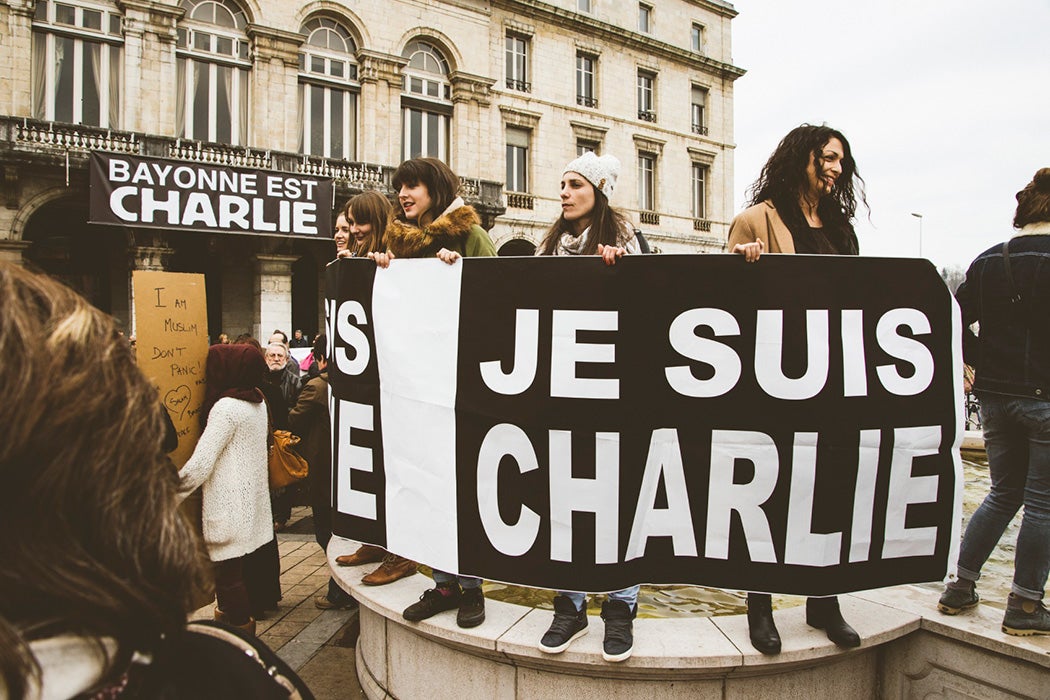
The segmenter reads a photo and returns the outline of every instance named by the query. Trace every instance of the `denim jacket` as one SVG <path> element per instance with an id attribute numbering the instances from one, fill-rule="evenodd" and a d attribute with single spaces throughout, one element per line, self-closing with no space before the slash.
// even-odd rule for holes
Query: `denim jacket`
<path id="1" fill-rule="evenodd" d="M 967 271 L 965 281 L 956 292 L 964 326 L 963 348 L 965 361 L 976 369 L 974 391 L 1029 397 L 1050 401 L 1050 269 L 1050 222 L 1027 225 L 1009 244 L 1011 272 L 1020 300 L 1012 299 L 1013 293 L 1007 280 L 1001 242 L 975 258 Z M 969 327 L 978 321 L 980 335 L 975 335 Z"/>

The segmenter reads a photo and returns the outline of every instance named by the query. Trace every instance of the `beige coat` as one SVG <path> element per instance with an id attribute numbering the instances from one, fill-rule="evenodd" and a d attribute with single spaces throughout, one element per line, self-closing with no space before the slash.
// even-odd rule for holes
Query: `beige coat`
<path id="1" fill-rule="evenodd" d="M 777 212 L 771 201 L 766 200 L 746 209 L 734 218 L 730 228 L 726 250 L 731 251 L 735 245 L 760 240 L 764 243 L 764 252 L 794 254 L 795 250 L 792 234 Z"/>

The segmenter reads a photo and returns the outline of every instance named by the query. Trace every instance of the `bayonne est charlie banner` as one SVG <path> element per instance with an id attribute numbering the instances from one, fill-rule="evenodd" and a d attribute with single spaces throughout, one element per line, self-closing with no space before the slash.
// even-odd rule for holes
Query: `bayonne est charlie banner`
<path id="1" fill-rule="evenodd" d="M 89 167 L 90 223 L 138 227 L 317 238 L 330 236 L 330 219 L 334 198 L 333 180 L 275 171 L 228 167 L 212 164 L 97 152 L 92 152 Z"/>
<path id="2" fill-rule="evenodd" d="M 955 560 L 963 479 L 958 452 L 962 423 L 961 320 L 950 293 L 928 261 L 769 254 L 753 265 L 735 255 L 628 256 L 609 268 L 596 257 L 466 259 L 451 266 L 434 260 L 396 260 L 384 271 L 368 260 L 338 260 L 327 266 L 327 309 L 332 397 L 334 531 L 446 571 L 534 587 L 601 592 L 639 583 L 686 584 L 778 593 L 824 595 L 943 578 Z"/>

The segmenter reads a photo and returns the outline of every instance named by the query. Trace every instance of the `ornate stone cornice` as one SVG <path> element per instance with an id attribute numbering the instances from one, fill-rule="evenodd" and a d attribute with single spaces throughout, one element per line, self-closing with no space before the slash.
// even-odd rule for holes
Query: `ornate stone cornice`
<path id="1" fill-rule="evenodd" d="M 390 54 L 364 49 L 360 49 L 357 54 L 357 58 L 359 66 L 358 77 L 361 83 L 373 83 L 379 81 L 384 81 L 391 85 L 400 85 L 402 78 L 402 71 L 408 63 L 408 59 Z"/>
<path id="2" fill-rule="evenodd" d="M 490 78 L 454 70 L 450 75 L 452 86 L 452 99 L 453 103 L 473 101 L 484 107 L 491 106 L 492 87 L 496 81 Z"/>
<path id="3" fill-rule="evenodd" d="M 570 126 L 576 139 L 581 140 L 602 143 L 608 130 L 608 126 L 600 126 L 577 121 L 570 121 Z"/>
<path id="4" fill-rule="evenodd" d="M 537 128 L 543 114 L 519 109 L 510 106 L 502 104 L 498 106 L 504 121 L 507 125 L 519 127 L 531 130 Z"/>
<path id="5" fill-rule="evenodd" d="M 633 139 L 638 150 L 651 153 L 658 155 L 662 155 L 663 148 L 667 141 L 648 136 L 639 134 L 634 134 Z"/>
<path id="6" fill-rule="evenodd" d="M 303 34 L 255 24 L 247 24 L 246 33 L 253 42 L 255 58 L 265 60 L 276 58 L 282 61 L 288 68 L 297 68 L 299 64 L 299 55 L 300 49 L 306 38 Z"/>
<path id="7" fill-rule="evenodd" d="M 713 164 L 717 156 L 717 153 L 690 146 L 686 148 L 692 161 L 696 163 L 700 163 L 709 166 Z"/>
<path id="8" fill-rule="evenodd" d="M 126 35 L 141 35 L 148 32 L 154 34 L 164 43 L 174 44 L 177 38 L 177 23 L 185 15 L 185 10 L 177 5 L 170 4 L 148 0 L 118 0 L 116 4 L 124 12 L 124 31 Z"/>

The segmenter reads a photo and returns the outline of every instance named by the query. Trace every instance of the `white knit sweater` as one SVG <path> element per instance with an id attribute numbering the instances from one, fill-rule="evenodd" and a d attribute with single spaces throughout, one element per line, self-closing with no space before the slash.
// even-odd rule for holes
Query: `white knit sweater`
<path id="1" fill-rule="evenodd" d="M 191 457 L 180 471 L 180 494 L 183 498 L 203 484 L 203 534 L 211 561 L 223 561 L 248 554 L 270 541 L 274 536 L 268 486 L 267 413 L 265 403 L 255 403 L 226 397 L 216 402 L 210 412 L 205 429 Z"/>

